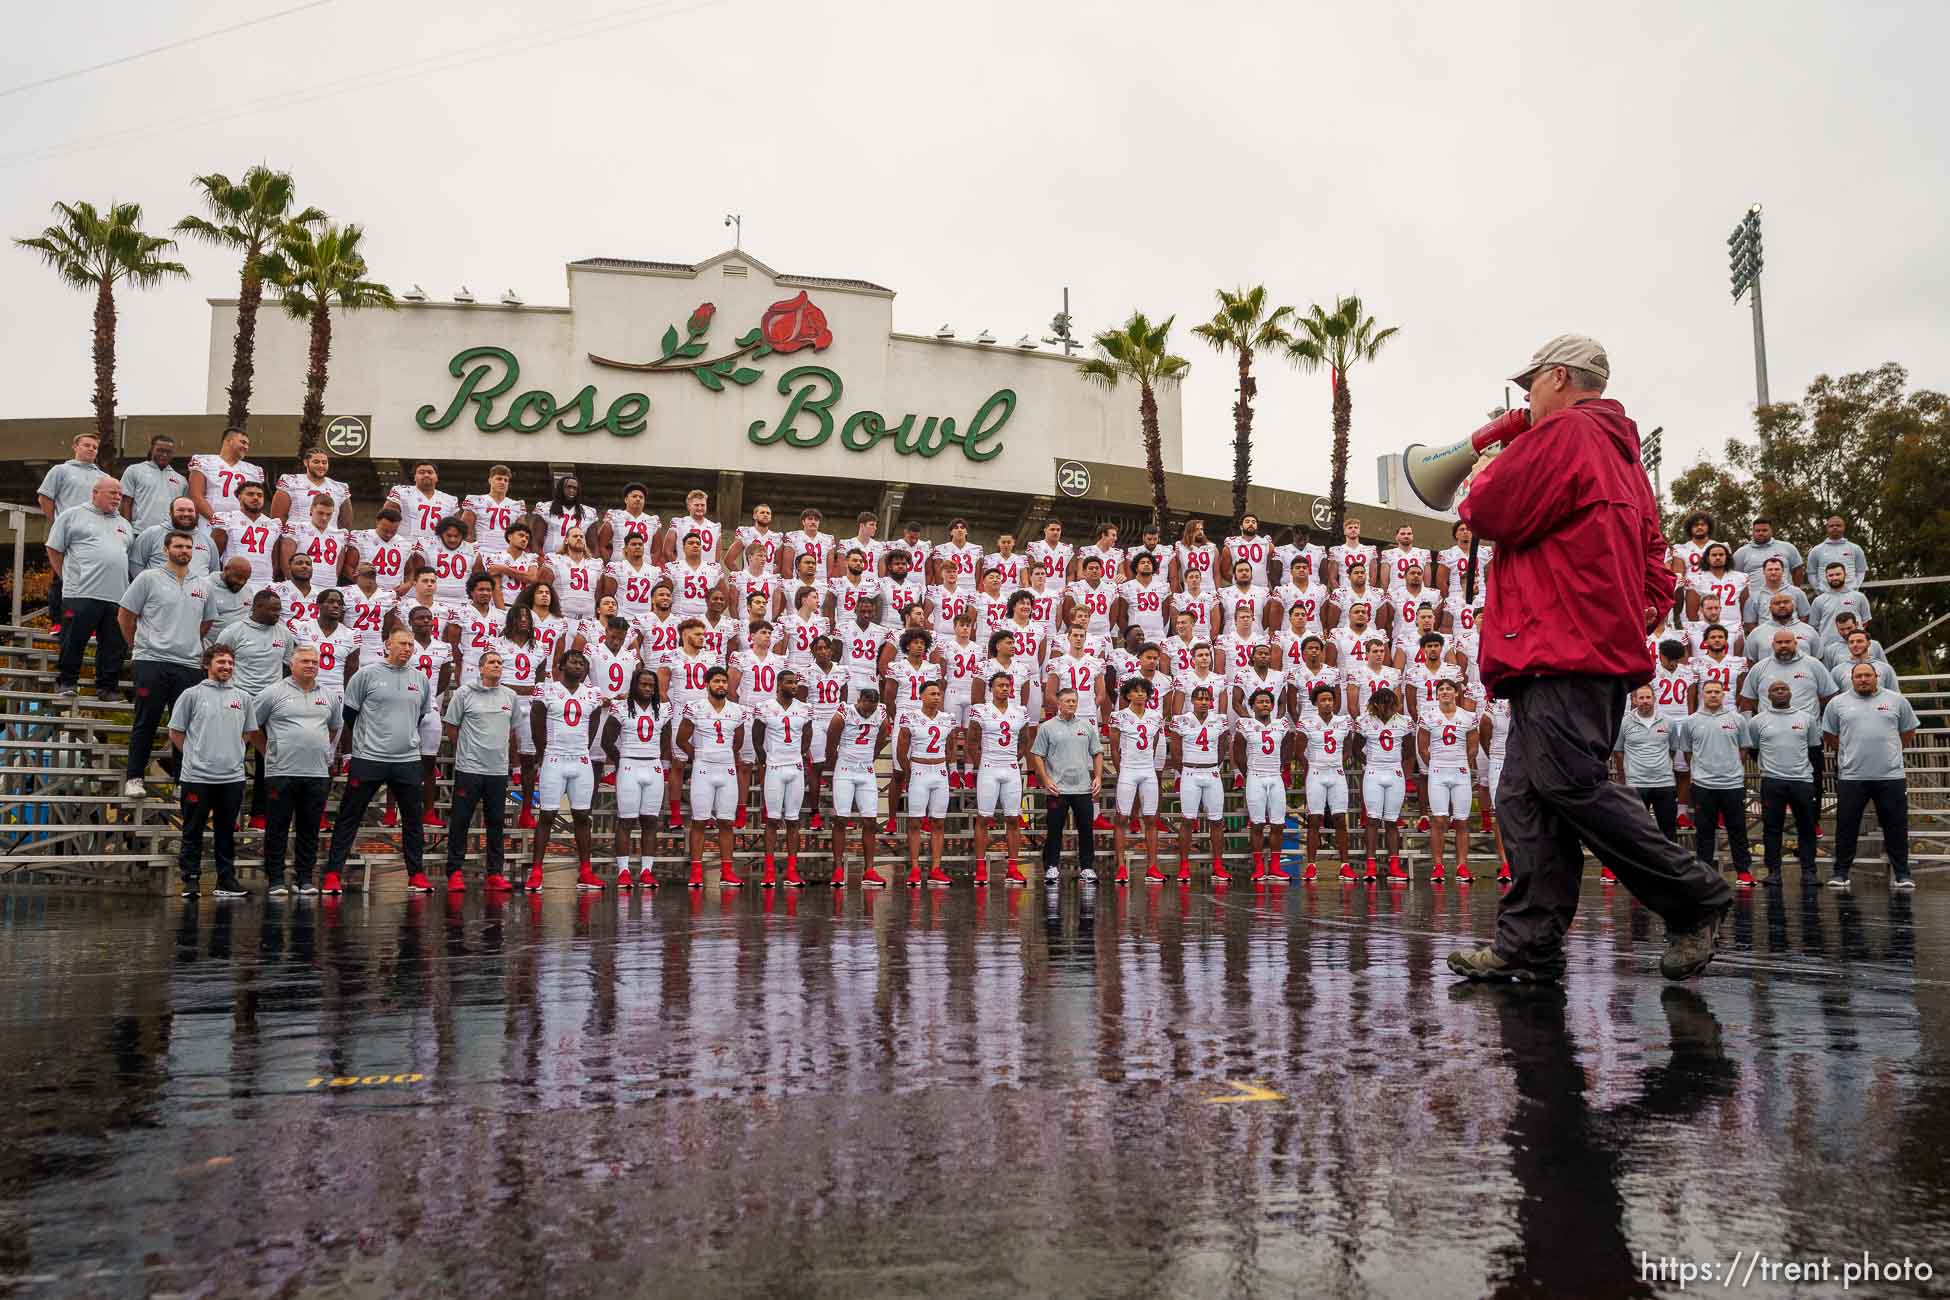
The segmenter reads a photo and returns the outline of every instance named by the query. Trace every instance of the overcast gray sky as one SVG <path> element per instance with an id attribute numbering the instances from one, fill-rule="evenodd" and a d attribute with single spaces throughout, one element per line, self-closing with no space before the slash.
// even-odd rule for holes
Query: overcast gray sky
<path id="1" fill-rule="evenodd" d="M 1754 394 L 1748 309 L 1729 302 L 1724 238 L 1751 201 L 1764 202 L 1771 383 L 1775 400 L 1798 395 L 1812 375 L 1902 360 L 1920 385 L 1950 386 L 1950 278 L 1940 248 L 1950 126 L 1941 62 L 1950 16 L 1943 4 L 1385 4 L 984 3 L 560 0 L 547 4 L 333 1 L 229 34 L 0 99 L 0 207 L 7 236 L 37 234 L 54 199 L 141 200 L 155 229 L 192 210 L 191 175 L 266 161 L 295 173 L 301 200 L 367 226 L 375 275 L 393 284 L 564 302 L 564 262 L 590 254 L 697 261 L 729 245 L 722 214 L 743 212 L 746 248 L 782 272 L 868 278 L 896 289 L 896 328 L 1042 333 L 1067 283 L 1081 328 L 1105 329 L 1134 307 L 1179 318 L 1178 349 L 1195 363 L 1185 391 L 1187 469 L 1229 474 L 1231 368 L 1188 334 L 1221 286 L 1264 281 L 1277 301 L 1304 304 L 1353 290 L 1402 335 L 1354 384 L 1353 496 L 1372 500 L 1377 453 L 1467 432 L 1501 396 L 1501 380 L 1545 337 L 1575 329 L 1610 347 L 1617 395 L 1645 428 L 1668 429 L 1667 477 L 1748 425 Z M 68 0 L 12 13 L 0 57 L 0 90 L 289 8 L 300 0 Z M 12 248 L 0 250 L 2 416 L 86 414 L 91 303 Z M 121 299 L 119 395 L 125 413 L 203 410 L 208 297 L 235 292 L 230 254 L 186 245 L 195 282 Z M 1310 491 L 1327 487 L 1328 383 L 1269 361 L 1262 366 L 1255 481 Z"/>

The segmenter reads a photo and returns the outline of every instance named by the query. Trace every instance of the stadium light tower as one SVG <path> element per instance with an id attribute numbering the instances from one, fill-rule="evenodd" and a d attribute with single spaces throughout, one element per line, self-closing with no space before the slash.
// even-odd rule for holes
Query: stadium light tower
<path id="1" fill-rule="evenodd" d="M 1066 357 L 1081 349 L 1083 345 L 1075 338 L 1069 304 L 1069 290 L 1067 286 L 1063 289 L 1063 310 L 1053 317 L 1050 328 L 1053 334 L 1044 337 L 1043 342 L 1053 346 L 1060 346 Z"/>
<path id="2" fill-rule="evenodd" d="M 1733 300 L 1737 302 L 1744 291 L 1750 297 L 1753 323 L 1757 400 L 1759 405 L 1769 405 L 1760 275 L 1762 264 L 1761 205 L 1756 202 L 1749 210 L 1728 238 L 1730 273 Z"/>

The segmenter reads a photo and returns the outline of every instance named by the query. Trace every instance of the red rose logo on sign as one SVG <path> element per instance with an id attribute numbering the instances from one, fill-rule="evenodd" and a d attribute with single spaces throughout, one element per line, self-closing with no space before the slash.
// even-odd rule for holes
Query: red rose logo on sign
<path id="1" fill-rule="evenodd" d="M 811 302 L 807 293 L 802 290 L 796 297 L 774 304 L 765 311 L 761 323 L 761 332 L 772 351 L 783 354 L 797 351 L 810 345 L 815 351 L 823 350 L 834 341 L 823 312 Z"/>
<path id="2" fill-rule="evenodd" d="M 589 360 L 596 365 L 648 373 L 687 372 L 710 391 L 723 391 L 727 382 L 745 387 L 763 376 L 759 370 L 738 363 L 742 360 L 757 360 L 770 353 L 788 354 L 807 348 L 820 352 L 832 344 L 833 336 L 822 311 L 803 290 L 795 297 L 772 304 L 763 314 L 760 323 L 736 340 L 735 350 L 715 358 L 701 359 L 707 348 L 705 339 L 716 312 L 715 304 L 706 301 L 693 310 L 681 335 L 676 325 L 669 325 L 662 336 L 659 360 L 648 362 L 627 362 L 589 354 Z"/>

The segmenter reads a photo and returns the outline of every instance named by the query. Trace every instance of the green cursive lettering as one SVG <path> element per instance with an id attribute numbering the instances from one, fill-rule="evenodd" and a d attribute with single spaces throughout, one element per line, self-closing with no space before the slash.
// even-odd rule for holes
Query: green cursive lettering
<path id="1" fill-rule="evenodd" d="M 790 394 L 790 400 L 775 428 L 768 435 L 762 420 L 753 422 L 748 429 L 748 440 L 758 445 L 767 445 L 782 440 L 795 448 L 812 448 L 825 444 L 832 436 L 834 423 L 830 408 L 837 402 L 843 390 L 842 380 L 835 372 L 822 366 L 806 365 L 791 368 L 780 377 L 777 387 L 780 394 Z M 797 416 L 810 412 L 816 419 L 819 427 L 813 433 L 801 432 L 796 425 Z M 815 396 L 822 380 L 830 390 L 823 396 Z"/>
<path id="2" fill-rule="evenodd" d="M 997 435 L 1012 415 L 1017 399 L 1014 390 L 999 389 L 990 396 L 979 409 L 961 438 L 964 456 L 979 463 L 991 460 L 1003 450 L 1003 444 L 997 442 L 990 446 L 983 446 L 984 441 Z M 994 423 L 988 423 L 992 415 Z"/>
<path id="3" fill-rule="evenodd" d="M 646 416 L 650 406 L 649 397 L 640 393 L 626 393 L 618 397 L 610 404 L 604 423 L 613 435 L 625 437 L 633 436 L 642 432 L 646 426 Z"/>
<path id="4" fill-rule="evenodd" d="M 488 415 L 492 400 L 509 390 L 516 383 L 520 367 L 513 353 L 491 345 L 462 350 L 451 359 L 448 368 L 451 374 L 462 381 L 446 410 L 437 418 L 431 418 L 435 409 L 431 403 L 421 407 L 416 414 L 417 426 L 430 431 L 449 427 L 457 418 L 468 401 L 478 402 L 480 409 L 476 415 L 476 424 L 483 432 L 501 428 L 501 423 L 487 424 Z M 479 386 L 492 371 L 494 362 L 498 362 L 505 370 L 499 382 L 483 389 Z"/>

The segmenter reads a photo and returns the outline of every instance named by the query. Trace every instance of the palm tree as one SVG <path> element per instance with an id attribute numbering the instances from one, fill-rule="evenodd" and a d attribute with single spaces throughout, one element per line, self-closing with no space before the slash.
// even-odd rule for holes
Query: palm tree
<path id="1" fill-rule="evenodd" d="M 95 292 L 93 357 L 95 370 L 94 403 L 98 435 L 104 447 L 113 449 L 115 410 L 115 349 L 116 313 L 113 285 L 123 281 L 136 288 L 153 288 L 166 279 L 190 276 L 184 265 L 166 259 L 176 246 L 173 240 L 150 235 L 141 230 L 142 208 L 137 203 L 110 204 L 105 214 L 86 201 L 71 204 L 58 202 L 53 206 L 61 221 L 45 228 L 40 236 L 15 240 L 16 245 L 33 250 L 70 286 Z"/>
<path id="2" fill-rule="evenodd" d="M 1267 292 L 1263 285 L 1231 291 L 1217 290 L 1218 309 L 1209 322 L 1193 327 L 1192 333 L 1221 353 L 1235 353 L 1240 377 L 1234 409 L 1233 513 L 1235 522 L 1246 513 L 1251 471 L 1251 432 L 1256 382 L 1252 374 L 1253 359 L 1257 352 L 1273 351 L 1284 354 L 1294 343 L 1287 327 L 1296 310 L 1288 305 L 1266 310 Z"/>
<path id="3" fill-rule="evenodd" d="M 1093 336 L 1096 355 L 1082 363 L 1078 372 L 1084 380 L 1112 390 L 1125 378 L 1135 382 L 1139 391 L 1139 410 L 1145 449 L 1147 474 L 1152 488 L 1154 525 L 1163 530 L 1168 509 L 1156 391 L 1177 387 L 1189 369 L 1188 361 L 1169 352 L 1169 335 L 1175 316 L 1153 325 L 1141 311 L 1134 311 L 1123 327 Z"/>
<path id="4" fill-rule="evenodd" d="M 1314 304 L 1305 316 L 1296 317 L 1298 328 L 1287 355 L 1307 371 L 1326 365 L 1331 374 L 1333 432 L 1330 498 L 1333 535 L 1338 536 L 1345 516 L 1351 418 L 1351 397 L 1346 376 L 1353 364 L 1373 361 L 1384 345 L 1399 331 L 1395 326 L 1377 330 L 1373 317 L 1365 315 L 1360 298 L 1351 295 L 1339 298 L 1331 313 Z"/>
<path id="5" fill-rule="evenodd" d="M 218 172 L 193 178 L 210 219 L 190 215 L 177 223 L 175 230 L 218 246 L 239 250 L 243 254 L 234 345 L 232 378 L 228 393 L 227 427 L 244 428 L 248 417 L 253 380 L 255 323 L 263 292 L 265 259 L 289 227 L 323 221 L 326 214 L 312 206 L 293 215 L 294 187 L 290 174 L 259 165 L 249 168 L 238 183 Z"/>
<path id="6" fill-rule="evenodd" d="M 324 392 L 327 384 L 331 339 L 331 312 L 334 305 L 347 311 L 370 307 L 397 308 L 390 288 L 367 279 L 368 267 L 362 252 L 363 227 L 320 221 L 288 227 L 279 239 L 277 251 L 265 259 L 264 275 L 278 290 L 281 303 L 290 316 L 310 322 L 310 342 L 305 395 L 299 429 L 298 455 L 301 461 L 322 437 Z"/>

